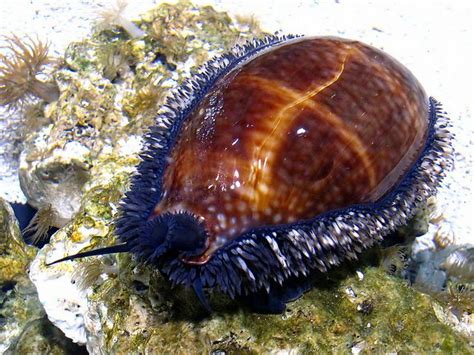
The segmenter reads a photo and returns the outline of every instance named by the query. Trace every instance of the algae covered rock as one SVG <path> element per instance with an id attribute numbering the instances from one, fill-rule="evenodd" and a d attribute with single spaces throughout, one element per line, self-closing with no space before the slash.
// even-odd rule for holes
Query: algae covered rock
<path id="1" fill-rule="evenodd" d="M 34 160 L 26 155 L 31 151 L 29 146 L 21 153 L 20 174 L 20 182 L 23 192 L 28 196 L 28 200 L 30 204 L 38 209 L 49 207 L 54 211 L 55 218 L 51 223 L 52 226 L 61 227 L 68 222 L 77 211 L 82 194 L 82 187 L 88 178 L 88 166 L 84 162 L 84 152 L 83 148 L 72 142 L 60 148 L 56 148 L 50 156 L 44 157 Z"/>
<path id="2" fill-rule="evenodd" d="M 25 244 L 22 239 L 18 224 L 11 208 L 4 200 L 0 198 L 0 315 L 0 353 L 10 354 L 27 353 L 42 353 L 61 354 L 80 351 L 61 331 L 53 326 L 48 320 L 45 312 L 38 298 L 35 287 L 28 277 L 28 268 L 36 253 L 36 249 Z"/>
<path id="3" fill-rule="evenodd" d="M 73 353 L 78 354 L 85 353 L 85 350 L 75 344 L 69 339 L 57 328 L 49 321 L 43 308 L 38 298 L 34 285 L 25 277 L 17 282 L 11 289 L 7 289 L 3 288 L 0 295 L 2 306 L 0 310 L 0 352 L 3 354 L 37 354 L 41 353 L 56 354 L 64 354 Z"/>
<path id="4" fill-rule="evenodd" d="M 63 227 L 79 209 L 84 184 L 90 179 L 90 170 L 99 156 L 112 152 L 119 155 L 122 149 L 130 150 L 132 140 L 140 142 L 140 137 L 150 125 L 154 124 L 157 112 L 170 88 L 176 87 L 198 67 L 213 56 L 228 50 L 235 44 L 263 34 L 256 24 L 242 20 L 232 20 L 226 13 L 216 11 L 211 7 L 199 7 L 183 0 L 175 5 L 163 4 L 145 14 L 134 23 L 147 35 L 132 38 L 120 27 L 108 25 L 106 30 L 97 30 L 90 38 L 71 44 L 52 74 L 59 88 L 60 94 L 58 99 L 44 106 L 43 110 L 30 110 L 29 121 L 44 122 L 37 130 L 29 130 L 26 135 L 19 170 L 21 186 L 31 205 L 39 209 L 50 205 L 56 213 L 55 227 Z"/>
<path id="5" fill-rule="evenodd" d="M 0 198 L 0 285 L 15 282 L 19 279 L 23 278 L 27 272 L 28 267 L 30 262 L 36 254 L 36 249 L 25 244 L 21 235 L 17 220 L 11 207 L 6 201 Z"/>
<path id="6" fill-rule="evenodd" d="M 347 266 L 325 275 L 317 283 L 315 288 L 290 305 L 283 315 L 264 315 L 253 313 L 240 304 L 212 296 L 211 301 L 216 313 L 206 315 L 195 296 L 188 290 L 178 288 L 173 290 L 153 269 L 134 264 L 127 255 L 102 258 L 98 273 L 91 261 L 82 261 L 60 266 L 54 272 L 58 274 L 68 273 L 70 269 L 82 270 L 71 274 L 71 283 L 62 288 L 73 288 L 78 283 L 73 278 L 96 275 L 93 285 L 89 284 L 84 322 L 87 336 L 86 344 L 90 353 L 108 352 L 115 353 L 140 352 L 144 353 L 163 352 L 207 353 L 215 351 L 260 353 L 291 350 L 297 353 L 334 351 L 339 352 L 362 350 L 369 352 L 413 352 L 437 350 L 452 353 L 470 353 L 467 340 L 437 318 L 442 306 L 409 286 L 402 280 L 388 275 L 383 268 L 360 264 Z"/>
<path id="7" fill-rule="evenodd" d="M 80 209 L 72 221 L 53 235 L 51 242 L 40 250 L 30 269 L 30 277 L 37 287 L 39 297 L 48 315 L 49 319 L 69 337 L 78 343 L 85 344 L 88 336 L 84 318 L 88 311 L 88 297 L 91 293 L 84 290 L 102 277 L 102 268 L 96 268 L 92 274 L 88 276 L 91 281 L 85 284 L 81 279 L 86 274 L 76 273 L 89 263 L 83 260 L 76 263 L 62 263 L 55 267 L 46 267 L 45 258 L 51 261 L 64 255 L 74 253 L 86 247 L 92 249 L 95 245 L 112 243 L 114 240 L 111 222 L 119 201 L 127 185 L 128 177 L 133 170 L 133 166 L 137 163 L 137 158 L 128 156 L 120 158 L 115 155 L 114 159 L 106 157 L 101 162 L 97 162 L 91 170 L 94 179 L 88 182 L 84 187 L 84 195 Z M 92 327 L 99 329 L 96 324 Z"/>
<path id="8" fill-rule="evenodd" d="M 410 287 L 402 280 L 388 275 L 384 266 L 372 266 L 366 263 L 351 264 L 327 274 L 321 275 L 314 289 L 289 306 L 289 310 L 282 315 L 262 315 L 251 312 L 241 304 L 219 295 L 210 294 L 210 301 L 216 312 L 208 316 L 191 290 L 180 288 L 172 289 L 153 267 L 137 264 L 128 253 L 74 260 L 49 266 L 45 264 L 67 255 L 101 246 L 111 245 L 115 242 L 112 223 L 120 200 L 128 184 L 128 179 L 138 161 L 135 152 L 119 156 L 111 154 L 97 160 L 91 170 L 91 179 L 84 186 L 84 193 L 80 208 L 74 219 L 54 235 L 50 243 L 40 250 L 31 267 L 31 277 L 38 289 L 40 299 L 53 323 L 75 341 L 86 345 L 90 353 L 170 352 L 207 353 L 213 351 L 262 353 L 282 350 L 300 352 L 356 351 L 379 352 L 440 350 L 467 354 L 470 350 L 467 340 L 439 319 L 444 306 Z M 385 253 L 377 250 L 376 255 Z"/>
<path id="9" fill-rule="evenodd" d="M 27 273 L 29 265 L 36 253 L 35 248 L 30 247 L 25 244 L 22 239 L 18 224 L 12 209 L 8 203 L 0 198 L 0 306 L 0 352 L 2 353 L 13 346 L 31 321 L 44 317 L 45 313 L 37 297 L 33 284 L 29 281 Z"/>
<path id="10" fill-rule="evenodd" d="M 200 318 L 192 311 L 193 304 L 198 302 L 195 297 L 181 297 L 169 308 L 162 304 L 158 306 L 149 297 L 146 287 L 158 291 L 153 285 L 144 283 L 138 292 L 134 283 L 127 283 L 122 280 L 113 287 L 115 298 L 104 303 L 105 296 L 99 296 L 102 301 L 94 300 L 93 305 L 102 322 L 102 340 L 97 343 L 100 348 L 112 352 L 162 352 L 208 353 L 221 351 L 225 353 L 265 353 L 281 351 L 299 353 L 323 353 L 334 352 L 341 353 L 362 350 L 368 353 L 438 351 L 452 353 L 469 353 L 470 349 L 465 339 L 438 320 L 434 307 L 441 307 L 428 297 L 407 286 L 404 281 L 388 276 L 382 269 L 366 266 L 358 273 L 342 277 L 336 273 L 326 276 L 317 287 L 289 306 L 288 311 L 281 315 L 263 315 L 250 312 L 243 308 L 225 307 L 208 317 Z M 168 297 L 172 297 L 170 291 L 165 291 Z M 153 298 L 160 298 L 160 294 L 156 293 Z"/>

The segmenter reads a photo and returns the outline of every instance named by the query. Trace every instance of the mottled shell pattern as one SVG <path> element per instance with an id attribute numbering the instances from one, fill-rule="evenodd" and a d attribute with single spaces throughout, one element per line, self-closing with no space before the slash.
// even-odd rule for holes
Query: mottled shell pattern
<path id="1" fill-rule="evenodd" d="M 423 148 L 427 135 L 429 103 L 420 85 L 406 69 L 381 52 L 357 42 L 319 38 L 315 39 L 298 39 L 277 47 L 236 68 L 218 80 L 187 118 L 172 152 L 163 177 L 163 195 L 152 216 L 183 210 L 203 218 L 211 242 L 206 251 L 192 261 L 204 264 L 216 250 L 252 228 L 293 223 L 310 219 L 322 213 L 355 204 L 376 202 L 389 192 L 409 170 Z"/>
<path id="2" fill-rule="evenodd" d="M 192 286 L 203 301 L 202 288 L 214 288 L 233 297 L 259 293 L 272 294 L 273 289 L 285 287 L 287 281 L 307 277 L 313 270 L 325 271 L 347 259 L 356 259 L 356 255 L 408 221 L 418 206 L 435 193 L 451 160 L 451 136 L 447 128 L 448 121 L 436 100 L 427 97 L 422 87 L 407 69 L 384 52 L 359 42 L 331 37 L 284 37 L 272 36 L 235 48 L 228 54 L 210 61 L 197 76 L 186 83 L 168 101 L 146 139 L 140 165 L 121 207 L 121 215 L 116 224 L 118 237 L 126 251 L 132 252 L 142 261 L 155 266 L 173 283 Z"/>

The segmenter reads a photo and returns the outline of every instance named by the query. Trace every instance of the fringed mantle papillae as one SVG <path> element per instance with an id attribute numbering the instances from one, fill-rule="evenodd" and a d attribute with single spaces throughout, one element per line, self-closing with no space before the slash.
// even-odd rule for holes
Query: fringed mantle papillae
<path id="1" fill-rule="evenodd" d="M 168 99 L 161 114 L 157 118 L 157 123 L 146 136 L 145 143 L 137 173 L 132 180 L 131 188 L 122 202 L 120 218 L 116 221 L 116 232 L 120 241 L 126 244 L 126 248 L 147 264 L 157 266 L 173 283 L 194 287 L 198 294 L 202 294 L 202 288 L 213 288 L 228 294 L 232 297 L 254 293 L 264 290 L 268 293 L 275 286 L 283 286 L 286 280 L 308 275 L 314 270 L 325 271 L 347 259 L 356 259 L 358 254 L 407 222 L 428 197 L 434 195 L 443 178 L 446 168 L 450 166 L 452 151 L 448 120 L 442 111 L 441 105 L 435 99 L 429 98 L 429 123 L 424 148 L 410 170 L 392 191 L 375 203 L 355 205 L 321 214 L 313 218 L 289 224 L 252 228 L 217 250 L 207 264 L 198 266 L 186 265 L 178 258 L 163 256 L 154 257 L 152 248 L 147 248 L 146 236 L 142 235 L 143 227 L 162 196 L 162 178 L 167 165 L 167 158 L 179 136 L 182 125 L 209 89 L 220 78 L 238 65 L 249 61 L 263 51 L 295 37 L 292 36 L 271 36 L 261 40 L 255 40 L 243 46 L 238 46 L 228 54 L 212 60 L 194 77 L 188 81 Z"/>

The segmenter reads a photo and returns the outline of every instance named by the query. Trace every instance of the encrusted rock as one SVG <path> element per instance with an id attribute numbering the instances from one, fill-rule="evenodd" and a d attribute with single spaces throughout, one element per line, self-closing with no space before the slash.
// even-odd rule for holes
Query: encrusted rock
<path id="1" fill-rule="evenodd" d="M 38 209 L 50 206 L 55 213 L 56 218 L 51 224 L 57 227 L 62 227 L 67 223 L 78 210 L 82 193 L 82 187 L 89 177 L 88 166 L 85 161 L 89 151 L 78 143 L 73 142 L 69 142 L 60 147 L 53 148 L 53 151 L 43 156 L 40 154 L 34 158 L 30 155 L 32 149 L 36 150 L 38 146 L 34 145 L 28 147 L 22 152 L 20 160 L 20 182 L 23 191 L 28 198 L 28 202 L 33 206 Z"/>
<path id="2" fill-rule="evenodd" d="M 4 354 L 35 353 L 54 353 L 61 354 L 68 350 L 77 352 L 78 348 L 58 329 L 53 326 L 48 320 L 45 312 L 39 300 L 35 287 L 28 277 L 28 266 L 36 254 L 36 249 L 25 244 L 22 240 L 18 224 L 11 208 L 4 200 L 0 198 L 0 338 L 0 353 Z"/>
<path id="3" fill-rule="evenodd" d="M 44 311 L 37 297 L 35 289 L 33 285 L 29 280 L 27 274 L 28 267 L 30 262 L 36 254 L 35 248 L 30 247 L 25 244 L 22 239 L 18 224 L 11 207 L 7 202 L 0 198 L 0 306 L 0 354 L 12 348 L 26 327 L 28 327 L 29 322 L 44 317 Z"/>
<path id="4" fill-rule="evenodd" d="M 57 213 L 56 227 L 60 227 L 66 224 L 79 209 L 84 184 L 89 180 L 91 167 L 102 154 L 119 153 L 121 149 L 129 149 L 129 137 L 141 136 L 154 121 L 158 110 L 169 89 L 178 85 L 197 67 L 214 55 L 224 52 L 237 43 L 263 33 L 258 27 L 243 20 L 234 21 L 225 13 L 216 11 L 211 7 L 197 7 L 188 2 L 180 2 L 175 5 L 164 4 L 147 12 L 137 23 L 149 34 L 142 38 L 128 38 L 118 26 L 96 32 L 92 37 L 81 42 L 72 43 L 66 51 L 63 63 L 53 74 L 60 89 L 59 99 L 46 106 L 44 112 L 30 113 L 45 122 L 41 129 L 35 131 L 27 130 L 19 170 L 21 186 L 30 204 L 39 209 L 49 204 Z"/>
<path id="5" fill-rule="evenodd" d="M 4 200 L 0 198 L 0 281 L 0 285 L 15 282 L 25 276 L 30 262 L 36 254 L 36 249 L 25 244 L 22 238 L 16 218 L 10 205 Z"/>

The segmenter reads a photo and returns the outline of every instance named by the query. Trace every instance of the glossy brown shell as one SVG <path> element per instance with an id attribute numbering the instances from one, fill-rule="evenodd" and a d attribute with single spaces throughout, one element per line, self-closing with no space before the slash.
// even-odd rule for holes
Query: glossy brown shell
<path id="1" fill-rule="evenodd" d="M 230 71 L 217 82 L 187 119 L 169 158 L 163 181 L 164 195 L 150 218 L 168 211 L 186 210 L 201 218 L 209 234 L 209 248 L 197 261 L 205 262 L 216 249 L 251 228 L 290 223 L 312 218 L 324 212 L 356 204 L 375 202 L 392 190 L 416 160 L 425 143 L 428 121 L 428 100 L 421 86 L 411 73 L 387 54 L 359 42 L 333 38 L 305 38 L 290 41 L 267 50 Z"/>

